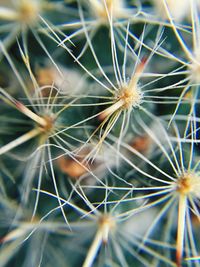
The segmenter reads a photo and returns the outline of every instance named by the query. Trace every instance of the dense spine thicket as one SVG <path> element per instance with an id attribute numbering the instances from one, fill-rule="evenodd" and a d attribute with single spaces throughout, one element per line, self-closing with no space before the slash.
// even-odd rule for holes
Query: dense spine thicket
<path id="1" fill-rule="evenodd" d="M 41 266 L 53 266 L 64 267 L 81 266 L 86 267 L 99 266 L 124 267 L 157 266 L 200 267 L 200 193 L 199 110 L 200 66 L 200 4 L 199 0 L 48 0 L 25 0 L 7 1 L 1 0 L 0 5 L 0 209 L 0 266 L 32 267 Z"/>

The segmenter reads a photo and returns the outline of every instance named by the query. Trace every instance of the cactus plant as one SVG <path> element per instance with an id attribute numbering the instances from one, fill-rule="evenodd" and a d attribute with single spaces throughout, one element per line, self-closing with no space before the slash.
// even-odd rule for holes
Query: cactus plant
<path id="1" fill-rule="evenodd" d="M 1 0 L 0 5 L 0 137 L 0 267 L 15 266 L 33 267 L 40 266 L 74 266 L 93 267 L 114 266 L 132 267 L 153 266 L 196 267 L 200 266 L 200 239 L 199 235 L 200 223 L 199 96 L 200 78 L 200 5 L 198 0 L 179 1 L 157 0 L 29 0 L 5 1 Z"/>

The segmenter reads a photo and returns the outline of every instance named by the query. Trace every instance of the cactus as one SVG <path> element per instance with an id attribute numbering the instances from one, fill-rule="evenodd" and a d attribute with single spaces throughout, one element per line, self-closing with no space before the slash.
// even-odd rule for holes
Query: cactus
<path id="1" fill-rule="evenodd" d="M 28 0 L 7 1 L 1 0 L 0 8 L 0 146 L 0 266 L 32 267 L 41 266 L 74 266 L 93 267 L 114 266 L 132 267 L 153 266 L 196 267 L 200 266 L 200 191 L 199 138 L 200 34 L 200 7 L 199 0 L 174 1 L 166 0 Z"/>

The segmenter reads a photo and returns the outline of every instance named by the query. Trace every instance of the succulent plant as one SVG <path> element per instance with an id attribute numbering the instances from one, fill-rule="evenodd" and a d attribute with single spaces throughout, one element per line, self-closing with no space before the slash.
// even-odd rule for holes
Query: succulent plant
<path id="1" fill-rule="evenodd" d="M 132 267 L 153 266 L 200 267 L 200 163 L 199 140 L 200 119 L 199 114 L 200 62 L 200 0 L 173 1 L 169 0 L 33 0 L 2 1 L 0 3 L 0 193 L 0 266 L 5 267 L 67 266 Z"/>

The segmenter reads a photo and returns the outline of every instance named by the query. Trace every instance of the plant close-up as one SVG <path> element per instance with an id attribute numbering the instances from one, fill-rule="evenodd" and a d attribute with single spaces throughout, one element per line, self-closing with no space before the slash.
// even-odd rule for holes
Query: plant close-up
<path id="1" fill-rule="evenodd" d="M 144 267 L 200 267 L 200 91 L 200 0 L 10 0 L 0 0 L 0 226 L 0 267 Z"/>

